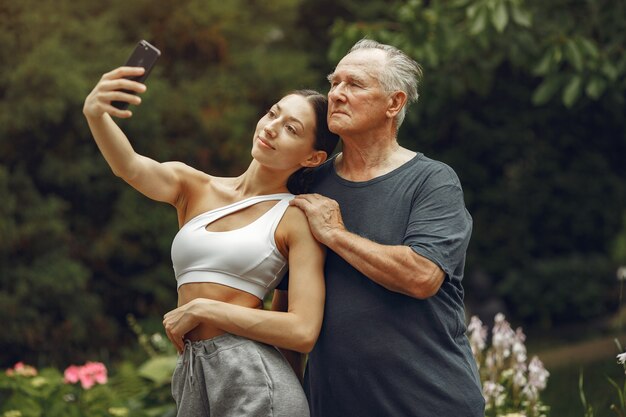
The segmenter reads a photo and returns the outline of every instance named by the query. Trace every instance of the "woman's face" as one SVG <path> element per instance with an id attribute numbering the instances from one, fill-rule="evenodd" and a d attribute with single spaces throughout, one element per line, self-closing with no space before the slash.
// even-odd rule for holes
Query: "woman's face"
<path id="1" fill-rule="evenodd" d="M 277 103 L 273 105 L 257 124 L 253 141 L 252 156 L 262 164 L 276 169 L 295 170 L 305 165 L 307 160 L 318 151 L 314 150 L 316 119 L 312 105 L 303 96 L 292 94 L 284 97 Z"/>

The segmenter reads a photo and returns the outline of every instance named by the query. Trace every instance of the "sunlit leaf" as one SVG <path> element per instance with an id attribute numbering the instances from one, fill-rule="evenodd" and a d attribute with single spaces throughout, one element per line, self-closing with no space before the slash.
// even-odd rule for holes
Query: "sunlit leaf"
<path id="1" fill-rule="evenodd" d="M 533 68 L 533 74 L 540 76 L 546 75 L 550 71 L 553 57 L 552 51 L 547 51 L 543 56 L 537 65 Z"/>
<path id="2" fill-rule="evenodd" d="M 460 8 L 465 7 L 469 4 L 471 0 L 454 0 L 450 2 L 450 6 L 454 8 Z"/>
<path id="3" fill-rule="evenodd" d="M 499 1 L 496 5 L 495 10 L 492 11 L 491 16 L 491 21 L 495 29 L 499 32 L 503 32 L 507 25 L 509 17 L 504 1 Z"/>
<path id="4" fill-rule="evenodd" d="M 177 358 L 176 356 L 159 356 L 151 359 L 144 363 L 138 370 L 139 375 L 152 381 L 158 385 L 167 383 L 171 380 L 171 376 L 176 364 Z"/>
<path id="5" fill-rule="evenodd" d="M 577 39 L 577 45 L 578 43 L 580 49 L 584 51 L 585 53 L 586 54 L 592 58 L 598 58 L 599 54 L 598 48 L 597 47 L 594 42 L 586 38 L 582 37 Z"/>
<path id="6" fill-rule="evenodd" d="M 470 28 L 470 34 L 476 35 L 483 32 L 486 26 L 487 20 L 487 10 L 485 7 L 481 7 L 477 12 L 476 16 L 472 21 Z"/>
<path id="7" fill-rule="evenodd" d="M 590 80 L 585 89 L 587 96 L 593 99 L 598 99 L 606 89 L 607 83 L 604 78 L 598 76 L 594 76 Z"/>
<path id="8" fill-rule="evenodd" d="M 577 75 L 573 76 L 566 86 L 563 91 L 562 100 L 566 107 L 571 108 L 576 102 L 580 96 L 581 92 L 582 81 L 582 77 Z"/>
<path id="9" fill-rule="evenodd" d="M 536 89 L 533 94 L 532 99 L 533 104 L 538 105 L 542 105 L 548 102 L 553 96 L 560 87 L 562 82 L 558 76 L 553 76 L 545 79 Z"/>
<path id="10" fill-rule="evenodd" d="M 571 40 L 568 40 L 565 45 L 565 54 L 568 60 L 577 71 L 581 71 L 583 68 L 583 59 L 581 53 L 578 48 L 575 42 Z"/>
<path id="11" fill-rule="evenodd" d="M 530 12 L 522 9 L 519 5 L 513 4 L 511 8 L 511 16 L 514 22 L 518 25 L 529 28 L 532 24 L 532 16 Z"/>
<path id="12" fill-rule="evenodd" d="M 609 61 L 605 61 L 602 66 L 601 71 L 603 74 L 607 76 L 610 81 L 615 81 L 618 77 L 618 71 L 616 67 L 610 62 Z"/>

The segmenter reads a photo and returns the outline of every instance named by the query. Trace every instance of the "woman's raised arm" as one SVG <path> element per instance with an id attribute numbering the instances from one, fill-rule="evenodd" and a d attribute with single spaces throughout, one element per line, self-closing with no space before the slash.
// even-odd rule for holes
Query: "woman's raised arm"
<path id="1" fill-rule="evenodd" d="M 180 193 L 181 183 L 179 172 L 185 164 L 174 162 L 160 163 L 135 152 L 130 142 L 124 133 L 113 120 L 112 116 L 120 118 L 129 118 L 133 113 L 129 110 L 120 110 L 112 105 L 111 101 L 123 101 L 138 106 L 141 102 L 141 98 L 137 95 L 122 91 L 126 90 L 141 94 L 146 91 L 146 85 L 124 78 L 141 75 L 145 69 L 138 67 L 120 67 L 103 75 L 103 76 L 85 100 L 83 111 L 95 141 L 102 154 L 115 175 L 123 179 L 141 193 L 154 200 L 165 202 L 175 205 Z"/>

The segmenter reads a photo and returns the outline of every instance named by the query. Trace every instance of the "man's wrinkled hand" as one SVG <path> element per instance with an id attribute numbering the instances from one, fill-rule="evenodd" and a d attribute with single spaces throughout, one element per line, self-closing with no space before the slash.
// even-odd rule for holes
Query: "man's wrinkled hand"
<path id="1" fill-rule="evenodd" d="M 320 242 L 327 245 L 332 239 L 333 233 L 340 231 L 345 229 L 339 205 L 335 200 L 316 194 L 300 194 L 290 201 L 290 204 L 299 208 L 304 212 L 307 217 L 311 231 L 316 239 Z"/>

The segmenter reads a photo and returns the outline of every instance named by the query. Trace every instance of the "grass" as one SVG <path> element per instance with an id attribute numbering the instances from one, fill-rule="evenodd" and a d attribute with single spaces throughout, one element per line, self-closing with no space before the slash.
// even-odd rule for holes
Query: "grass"
<path id="1" fill-rule="evenodd" d="M 619 401 L 617 392 L 613 386 L 608 382 L 607 377 L 612 378 L 618 385 L 623 387 L 625 375 L 622 366 L 617 364 L 614 356 L 602 360 L 586 363 L 582 365 L 571 364 L 549 369 L 550 375 L 546 389 L 542 394 L 542 398 L 545 404 L 551 406 L 550 417 L 584 417 L 585 413 L 579 393 L 579 375 L 583 372 L 583 384 L 585 396 L 588 404 L 592 406 L 594 413 L 594 417 L 617 417 L 616 413 L 610 410 L 610 405 Z"/>

